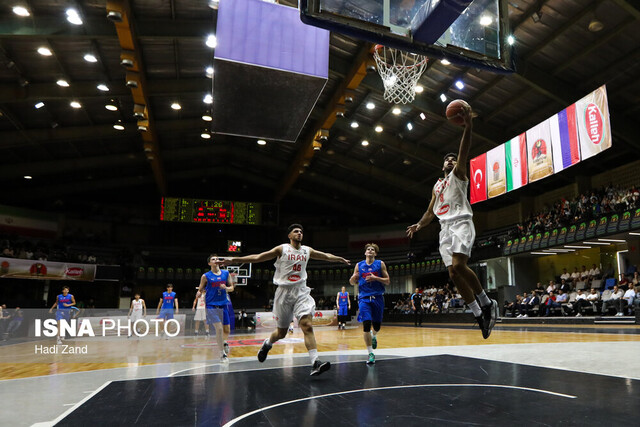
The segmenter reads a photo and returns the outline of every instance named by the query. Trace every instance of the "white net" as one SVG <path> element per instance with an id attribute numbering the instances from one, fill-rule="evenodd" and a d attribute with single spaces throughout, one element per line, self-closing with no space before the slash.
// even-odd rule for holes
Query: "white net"
<path id="1" fill-rule="evenodd" d="M 390 103 L 399 104 L 405 104 L 410 103 L 414 100 L 416 92 L 416 86 L 420 77 L 426 69 L 428 58 L 423 55 L 414 54 L 380 45 L 377 45 L 374 50 L 374 59 L 376 63 L 377 69 L 382 79 L 384 87 L 384 99 Z"/>

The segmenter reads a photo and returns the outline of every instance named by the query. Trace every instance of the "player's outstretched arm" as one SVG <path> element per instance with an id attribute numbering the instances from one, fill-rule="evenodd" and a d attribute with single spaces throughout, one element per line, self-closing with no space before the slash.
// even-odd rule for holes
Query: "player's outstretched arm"
<path id="1" fill-rule="evenodd" d="M 434 192 L 432 189 L 432 197 L 429 205 L 426 211 L 423 215 L 421 219 L 415 224 L 408 226 L 406 232 L 408 237 L 412 238 L 414 234 L 432 222 L 435 217 L 433 210 L 435 203 L 436 197 Z"/>
<path id="2" fill-rule="evenodd" d="M 337 256 L 329 253 L 326 253 L 309 248 L 310 250 L 310 255 L 309 255 L 311 259 L 321 260 L 333 262 L 338 262 L 350 265 L 350 261 L 342 257 Z"/>
<path id="3" fill-rule="evenodd" d="M 278 257 L 282 255 L 282 246 L 277 246 L 270 250 L 259 254 L 249 255 L 241 257 L 233 257 L 225 258 L 218 262 L 219 265 L 226 266 L 235 264 L 246 263 L 258 263 L 270 260 Z"/>
<path id="4" fill-rule="evenodd" d="M 458 156 L 455 167 L 453 171 L 457 178 L 463 180 L 467 180 L 467 167 L 468 157 L 471 145 L 472 124 L 473 114 L 471 107 L 464 106 L 463 118 L 465 125 L 460 144 Z"/>

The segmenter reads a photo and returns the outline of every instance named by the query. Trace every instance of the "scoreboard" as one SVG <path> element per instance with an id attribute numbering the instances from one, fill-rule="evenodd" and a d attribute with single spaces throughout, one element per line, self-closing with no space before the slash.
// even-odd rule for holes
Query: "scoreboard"
<path id="1" fill-rule="evenodd" d="M 183 198 L 162 198 L 160 218 L 162 221 L 196 223 L 232 224 L 255 225 L 277 225 L 278 213 L 278 205 L 261 203 Z"/>

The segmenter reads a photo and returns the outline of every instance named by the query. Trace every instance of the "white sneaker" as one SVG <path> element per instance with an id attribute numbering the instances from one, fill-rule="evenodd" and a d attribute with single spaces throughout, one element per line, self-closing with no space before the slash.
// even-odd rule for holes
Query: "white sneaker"
<path id="1" fill-rule="evenodd" d="M 582 317 L 582 314 L 581 313 L 577 313 L 575 317 Z"/>
<path id="2" fill-rule="evenodd" d="M 529 316 L 526 314 L 525 314 L 521 317 L 526 318 Z"/>
<path id="3" fill-rule="evenodd" d="M 520 314 L 516 317 L 519 318 L 524 317 L 522 316 L 524 315 Z"/>

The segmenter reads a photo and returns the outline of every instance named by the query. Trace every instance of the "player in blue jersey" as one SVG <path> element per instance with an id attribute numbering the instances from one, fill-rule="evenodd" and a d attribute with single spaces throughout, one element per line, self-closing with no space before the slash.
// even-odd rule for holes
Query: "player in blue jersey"
<path id="1" fill-rule="evenodd" d="M 69 293 L 69 286 L 63 286 L 62 290 L 62 294 L 58 295 L 55 302 L 51 308 L 50 307 L 49 313 L 53 313 L 53 309 L 57 307 L 56 315 L 56 319 L 58 322 L 58 329 L 57 344 L 62 344 L 60 333 L 61 328 L 60 325 L 60 321 L 64 319 L 65 321 L 69 322 L 71 318 L 71 307 L 76 305 L 75 299 L 73 295 Z"/>
<path id="2" fill-rule="evenodd" d="M 337 293 L 336 300 L 336 305 L 338 309 L 338 329 L 346 329 L 346 322 L 348 318 L 349 311 L 351 307 L 350 303 L 349 294 L 346 290 L 346 287 L 343 286 L 340 292 Z"/>
<path id="3" fill-rule="evenodd" d="M 359 310 L 358 321 L 363 323 L 364 340 L 369 354 L 367 364 L 372 365 L 375 363 L 375 357 L 373 351 L 377 346 L 377 338 L 376 336 L 380 329 L 383 316 L 385 287 L 391 282 L 384 262 L 376 259 L 379 249 L 378 245 L 374 243 L 369 243 L 365 245 L 365 259 L 357 264 L 354 269 L 354 272 L 349 281 L 353 286 L 358 285 L 358 292 Z"/>
<path id="4" fill-rule="evenodd" d="M 234 289 L 234 284 L 231 276 L 228 270 L 221 270 L 219 266 L 220 258 L 215 254 L 208 256 L 207 263 L 212 268 L 201 277 L 198 295 L 205 291 L 206 309 L 206 318 L 207 324 L 214 327 L 216 332 L 216 339 L 220 353 L 221 361 L 228 362 L 229 347 L 226 341 L 230 332 L 230 319 L 229 314 L 226 308 L 229 302 L 227 292 L 232 292 Z"/>
<path id="5" fill-rule="evenodd" d="M 163 292 L 162 297 L 160 298 L 156 313 L 158 317 L 156 317 L 165 321 L 174 318 L 174 306 L 175 308 L 175 314 L 179 314 L 179 309 L 178 300 L 176 294 L 173 290 L 173 286 L 170 282 L 167 286 L 167 291 Z"/>

